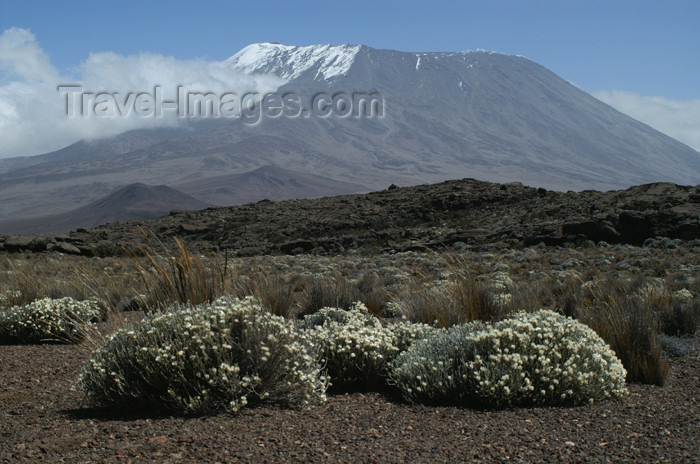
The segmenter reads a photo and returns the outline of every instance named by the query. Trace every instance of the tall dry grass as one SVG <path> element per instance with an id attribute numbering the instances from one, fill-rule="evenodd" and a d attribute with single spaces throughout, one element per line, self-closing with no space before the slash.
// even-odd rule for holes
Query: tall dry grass
<path id="1" fill-rule="evenodd" d="M 76 256 L 41 255 L 0 255 L 0 292 L 3 296 L 0 306 L 21 306 L 42 298 L 57 298 L 70 297 L 77 300 L 96 299 L 107 313 L 112 312 L 123 297 L 138 295 L 146 292 L 138 277 L 138 270 L 132 261 L 116 258 L 91 258 Z"/>
<path id="2" fill-rule="evenodd" d="M 176 249 L 172 256 L 165 256 L 156 253 L 152 247 L 143 251 L 148 267 L 135 259 L 134 262 L 148 294 L 148 301 L 151 306 L 158 309 L 167 304 L 178 303 L 197 305 L 203 303 L 210 303 L 219 297 L 227 293 L 228 257 L 227 253 L 222 262 L 216 254 L 210 254 L 207 260 L 191 254 L 183 243 L 175 238 Z"/>
<path id="3" fill-rule="evenodd" d="M 606 279 L 596 282 L 585 289 L 582 303 L 576 307 L 576 317 L 594 330 L 610 345 L 622 362 L 628 372 L 628 381 L 660 385 L 664 385 L 668 372 L 668 364 L 662 355 L 662 347 L 657 337 L 658 325 L 657 315 L 649 299 L 635 293 L 630 286 L 615 280 Z"/>
<path id="4" fill-rule="evenodd" d="M 318 312 L 322 308 L 329 307 L 349 310 L 357 302 L 363 302 L 370 313 L 378 317 L 382 316 L 389 300 L 389 296 L 385 289 L 385 282 L 377 275 L 364 274 L 356 281 L 339 274 L 331 275 L 316 275 L 306 280 L 300 299 L 298 315 L 300 317 Z"/>

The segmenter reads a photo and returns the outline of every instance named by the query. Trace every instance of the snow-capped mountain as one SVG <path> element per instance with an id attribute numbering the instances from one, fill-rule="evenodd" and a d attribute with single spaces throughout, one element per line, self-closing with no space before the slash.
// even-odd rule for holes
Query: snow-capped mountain
<path id="1" fill-rule="evenodd" d="M 356 58 L 361 51 L 366 53 L 373 50 L 361 45 L 346 44 L 335 46 L 329 44 L 305 46 L 290 46 L 278 43 L 266 42 L 253 44 L 245 47 L 225 61 L 235 70 L 249 74 L 272 74 L 288 82 L 297 79 L 311 70 L 314 81 L 327 81 L 337 77 L 347 75 L 354 63 Z M 420 72 L 421 64 L 433 64 L 441 60 L 461 59 L 465 62 L 465 66 L 469 68 L 474 66 L 474 58 L 480 54 L 497 54 L 491 51 L 479 49 L 474 51 L 431 53 L 408 53 L 415 58 L 415 70 Z"/>
<path id="2" fill-rule="evenodd" d="M 515 180 L 556 189 L 615 188 L 659 180 L 690 184 L 700 183 L 700 153 L 613 109 L 537 64 L 521 56 L 511 56 L 483 50 L 455 52 L 413 53 L 374 49 L 355 45 L 320 45 L 300 47 L 264 43 L 249 45 L 227 61 L 236 69 L 251 73 L 270 73 L 287 80 L 278 93 L 292 92 L 303 96 L 322 91 L 330 93 L 376 92 L 382 97 L 384 117 L 375 119 L 349 118 L 315 118 L 263 121 L 263 131 L 305 152 L 319 155 L 309 168 L 320 169 L 324 175 L 372 186 L 379 186 L 390 178 L 406 183 L 430 182 L 460 176 L 496 181 Z"/>
<path id="3" fill-rule="evenodd" d="M 357 45 L 342 45 L 338 46 L 324 45 L 316 45 L 299 47 L 283 45 L 276 43 L 260 43 L 247 46 L 226 61 L 236 70 L 251 74 L 273 74 L 287 81 L 294 80 L 310 69 L 314 69 L 316 79 L 329 79 L 347 73 L 361 47 Z"/>
<path id="4" fill-rule="evenodd" d="M 290 116 L 261 117 L 257 124 L 247 124 L 238 119 L 218 119 L 186 131 L 174 131 L 168 138 L 139 136 L 139 144 L 122 142 L 133 137 L 129 133 L 101 141 L 85 142 L 39 158 L 0 161 L 0 219 L 37 216 L 71 210 L 107 194 L 120 185 L 135 183 L 178 185 L 194 180 L 204 184 L 210 178 L 249 172 L 266 165 L 319 176 L 372 189 L 382 189 L 393 183 L 401 185 L 420 184 L 467 177 L 496 182 L 517 181 L 556 190 L 609 189 L 660 181 L 694 185 L 700 183 L 700 154 L 689 147 L 611 108 L 543 67 L 523 57 L 484 51 L 432 53 L 413 53 L 374 49 L 360 45 L 318 45 L 297 47 L 271 43 L 249 45 L 225 61 L 236 72 L 273 74 L 285 81 L 276 93 L 299 95 L 302 110 Z M 319 93 L 330 95 L 375 94 L 381 103 L 381 114 L 371 116 L 314 115 L 308 100 Z M 221 204 L 222 196 L 208 198 L 208 189 L 199 189 L 200 201 Z M 302 179 L 295 192 L 304 191 Z"/>

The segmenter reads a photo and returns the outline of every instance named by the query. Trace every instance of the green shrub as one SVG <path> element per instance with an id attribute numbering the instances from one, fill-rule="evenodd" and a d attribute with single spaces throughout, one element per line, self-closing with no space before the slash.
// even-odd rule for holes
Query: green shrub
<path id="1" fill-rule="evenodd" d="M 409 401 L 497 407 L 518 405 L 557 404 L 578 404 L 620 395 L 626 392 L 624 368 L 610 348 L 589 327 L 553 312 L 543 310 L 530 314 L 523 313 L 492 325 L 478 322 L 456 326 L 414 343 L 391 363 L 389 376 L 391 383 L 397 386 Z"/>
<path id="2" fill-rule="evenodd" d="M 31 303 L 6 309 L 0 309 L 0 344 L 34 344 L 46 342 L 71 343 L 77 343 L 85 339 L 86 325 L 101 318 L 101 311 L 99 305 L 94 300 L 78 301 L 68 297 L 60 299 L 47 298 L 36 300 Z"/>
<path id="3" fill-rule="evenodd" d="M 235 412 L 248 403 L 263 401 L 302 406 L 325 398 L 326 379 L 319 374 L 320 369 L 310 343 L 304 333 L 296 331 L 292 322 L 269 313 L 254 298 L 238 299 L 228 297 L 197 306 L 172 306 L 169 312 L 147 317 L 137 329 L 117 331 L 102 348 L 97 350 L 83 368 L 81 383 L 90 400 L 99 405 L 146 408 L 185 414 L 196 414 L 224 411 Z"/>
<path id="4" fill-rule="evenodd" d="M 385 384 L 387 365 L 392 359 L 415 339 L 424 337 L 436 330 L 426 325 L 400 322 L 385 326 L 360 303 L 356 303 L 350 310 L 335 308 L 323 308 L 317 312 L 305 317 L 302 324 L 320 350 L 322 362 L 333 389 L 372 388 Z"/>

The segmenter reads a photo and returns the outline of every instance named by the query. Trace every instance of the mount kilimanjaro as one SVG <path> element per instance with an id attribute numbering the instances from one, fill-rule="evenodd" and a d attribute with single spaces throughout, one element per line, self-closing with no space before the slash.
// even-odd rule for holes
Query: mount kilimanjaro
<path id="1" fill-rule="evenodd" d="M 246 189 L 278 199 L 380 190 L 392 184 L 415 185 L 465 177 L 497 182 L 519 181 L 531 186 L 557 190 L 610 189 L 661 181 L 695 185 L 700 182 L 700 153 L 679 142 L 619 112 L 526 58 L 483 51 L 447 53 L 412 53 L 374 49 L 360 45 L 294 47 L 271 43 L 249 45 L 224 62 L 236 73 L 271 74 L 281 81 L 277 95 L 294 94 L 304 99 L 319 94 L 372 93 L 381 97 L 381 114 L 370 117 L 262 117 L 258 124 L 223 118 L 187 122 L 176 128 L 131 131 L 111 138 L 83 141 L 46 155 L 0 160 L 0 232 L 3 223 L 60 214 L 94 202 L 134 182 L 173 187 L 203 203 L 221 205 L 256 199 L 221 183 L 268 165 L 267 175 L 246 176 Z M 206 188 L 210 178 L 215 188 Z"/>

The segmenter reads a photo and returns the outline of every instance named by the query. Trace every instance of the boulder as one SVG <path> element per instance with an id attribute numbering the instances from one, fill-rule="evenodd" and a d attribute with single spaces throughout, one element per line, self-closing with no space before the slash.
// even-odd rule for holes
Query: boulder
<path id="1" fill-rule="evenodd" d="M 179 225 L 179 232 L 185 234 L 196 234 L 206 232 L 208 229 L 208 227 L 204 225 L 196 225 L 185 223 Z"/>
<path id="2" fill-rule="evenodd" d="M 562 233 L 564 236 L 590 240 L 594 242 L 602 242 L 615 243 L 619 241 L 620 237 L 620 233 L 615 228 L 611 222 L 598 220 L 584 220 L 586 221 L 571 222 L 563 224 L 562 229 Z"/>
<path id="3" fill-rule="evenodd" d="M 61 253 L 68 254 L 73 254 L 77 255 L 81 254 L 81 250 L 77 247 L 69 243 L 63 242 L 59 242 L 54 245 L 54 251 L 57 251 Z"/>
<path id="4" fill-rule="evenodd" d="M 11 235 L 6 237 L 5 241 L 3 243 L 5 250 L 10 251 L 27 251 L 31 250 L 32 242 L 34 240 L 34 236 L 15 235 Z"/>

